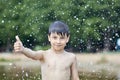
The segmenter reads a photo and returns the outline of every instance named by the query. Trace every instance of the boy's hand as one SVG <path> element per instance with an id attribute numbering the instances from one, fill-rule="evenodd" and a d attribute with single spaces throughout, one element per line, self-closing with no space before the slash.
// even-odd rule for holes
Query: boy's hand
<path id="1" fill-rule="evenodd" d="M 14 37 L 16 38 L 16 42 L 14 44 L 14 51 L 17 52 L 22 52 L 24 47 L 21 41 L 18 36 Z"/>

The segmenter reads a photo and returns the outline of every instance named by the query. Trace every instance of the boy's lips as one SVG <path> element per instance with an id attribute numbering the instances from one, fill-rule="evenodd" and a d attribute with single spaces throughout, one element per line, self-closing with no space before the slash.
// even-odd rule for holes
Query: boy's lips
<path id="1" fill-rule="evenodd" d="M 54 45 L 57 46 L 63 46 L 61 45 Z"/>
<path id="2" fill-rule="evenodd" d="M 54 45 L 57 46 L 62 46 L 60 45 Z"/>

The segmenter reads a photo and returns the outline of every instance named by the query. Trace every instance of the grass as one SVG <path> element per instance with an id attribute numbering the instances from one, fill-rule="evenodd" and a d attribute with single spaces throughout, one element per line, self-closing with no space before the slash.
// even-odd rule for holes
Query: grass
<path id="1" fill-rule="evenodd" d="M 101 70 L 98 72 L 82 72 L 79 74 L 80 80 L 117 80 L 116 73 L 107 73 L 109 72 L 105 70 Z"/>
<path id="2" fill-rule="evenodd" d="M 97 64 L 103 64 L 108 62 L 107 58 L 104 56 L 102 56 L 100 60 L 97 61 Z"/>
<path id="3" fill-rule="evenodd" d="M 19 59 L 12 59 L 0 58 L 0 62 L 10 62 L 19 61 Z"/>
<path id="4" fill-rule="evenodd" d="M 81 64 L 83 62 L 85 65 L 86 63 L 88 67 L 87 68 L 86 66 L 82 68 L 87 70 L 85 71 L 80 71 L 79 75 L 80 79 L 81 80 L 117 80 L 117 79 L 115 71 L 112 71 L 111 68 L 112 70 L 111 66 L 112 67 L 115 69 L 120 66 L 117 66 L 119 62 L 119 54 L 112 53 L 114 54 L 114 55 L 107 53 L 102 53 L 104 54 L 100 53 L 102 54 L 77 54 L 77 57 Z M 2 78 L 5 80 L 15 80 L 17 79 L 12 79 L 13 77 L 16 78 L 16 73 L 18 75 L 20 75 L 17 78 L 21 80 L 22 80 L 21 77 L 24 77 L 24 80 L 35 80 L 39 78 L 42 78 L 38 75 L 40 73 L 37 72 L 36 72 L 36 69 L 37 66 L 35 62 L 33 61 L 32 63 L 29 58 L 28 60 L 28 62 L 25 56 L 23 55 L 7 55 L 6 53 L 4 57 L 3 54 L 0 58 L 0 62 L 11 62 L 20 60 L 22 57 L 23 64 L 22 64 L 18 62 L 15 64 L 19 67 L 18 68 L 22 69 L 24 67 L 28 69 L 30 68 L 31 69 L 25 72 L 24 70 L 24 73 L 19 73 L 23 71 L 19 70 L 21 71 L 17 70 L 17 66 L 15 69 L 12 64 L 12 67 L 11 65 L 12 69 L 10 69 L 10 65 L 8 69 L 9 70 L 6 70 L 4 66 L 3 69 L 5 69 L 5 71 L 9 71 L 11 72 L 9 73 L 7 72 L 8 74 L 7 73 L 5 77 L 8 77 L 8 79 L 6 79 Z M 90 70 L 91 71 L 86 71 L 90 68 L 91 69 L 99 68 L 99 70 L 94 72 Z M 107 64 L 110 64 L 108 63 L 113 61 L 116 62 L 118 61 L 117 65 L 116 63 L 114 63 L 112 63 L 113 65 L 109 65 L 107 65 L 107 68 L 106 65 Z M 89 66 L 88 63 L 90 62 L 93 61 L 93 64 Z M 35 70 L 31 68 L 33 66 L 31 65 L 36 65 L 35 68 Z M 26 76 L 26 72 L 29 76 L 26 77 L 25 74 Z M 31 70 L 34 71 L 32 74 Z M 30 61 L 30 65 L 28 64 Z M 2 74 L 1 75 L 4 73 L 2 71 Z M 110 69 L 111 70 L 107 70 L 109 69 Z M 25 58 L 25 62 L 24 60 Z M 114 66 L 114 64 L 116 65 Z M 35 74 L 37 73 L 38 73 L 38 74 Z M 25 66 L 22 66 L 23 65 Z M 40 70 L 37 70 L 38 71 Z M 12 75 L 11 73 L 12 72 Z M 1 77 L 3 76 L 0 76 Z M 109 67 L 110 66 L 110 68 Z"/>

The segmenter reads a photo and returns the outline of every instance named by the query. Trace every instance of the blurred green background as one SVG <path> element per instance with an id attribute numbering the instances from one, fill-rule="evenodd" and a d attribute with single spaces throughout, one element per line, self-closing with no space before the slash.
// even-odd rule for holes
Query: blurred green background
<path id="1" fill-rule="evenodd" d="M 48 49 L 49 47 L 49 43 L 47 38 L 48 28 L 51 22 L 58 20 L 65 22 L 70 27 L 71 35 L 70 42 L 67 44 L 66 49 L 70 51 L 77 52 L 89 52 L 110 51 L 116 51 L 116 43 L 118 38 L 120 38 L 120 1 L 118 0 L 47 0 L 0 0 L 0 51 L 3 52 L 9 52 L 13 50 L 13 44 L 15 41 L 15 36 L 18 34 L 24 45 L 25 46 L 36 50 L 39 49 Z"/>

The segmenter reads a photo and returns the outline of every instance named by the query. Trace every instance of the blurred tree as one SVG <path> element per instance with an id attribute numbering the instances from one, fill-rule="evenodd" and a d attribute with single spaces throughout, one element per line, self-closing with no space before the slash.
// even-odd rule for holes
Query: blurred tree
<path id="1" fill-rule="evenodd" d="M 56 20 L 60 20 L 68 24 L 70 28 L 71 34 L 70 42 L 69 42 L 67 48 L 71 48 L 75 51 L 82 51 L 95 52 L 101 50 L 101 49 L 106 50 L 110 50 L 112 45 L 113 48 L 114 46 L 117 38 L 120 37 L 120 17 L 119 19 L 120 13 L 120 4 L 119 0 L 69 0 L 64 1 L 62 0 L 48 0 L 50 1 L 38 0 L 1 0 L 0 3 L 0 14 L 1 12 L 0 19 L 0 44 L 1 50 L 3 47 L 8 51 L 12 49 L 13 42 L 15 41 L 15 35 L 19 35 L 25 45 L 26 46 L 32 48 L 39 45 L 41 46 L 45 46 L 49 44 L 47 38 L 48 26 L 49 28 L 50 23 Z"/>

